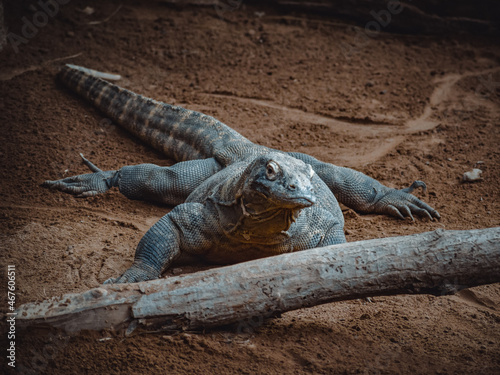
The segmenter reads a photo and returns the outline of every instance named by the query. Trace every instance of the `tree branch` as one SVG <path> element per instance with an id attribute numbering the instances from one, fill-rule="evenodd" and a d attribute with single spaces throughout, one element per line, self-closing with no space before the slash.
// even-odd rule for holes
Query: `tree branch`
<path id="1" fill-rule="evenodd" d="M 107 329 L 131 332 L 138 325 L 148 329 L 193 330 L 241 322 L 254 317 L 268 317 L 291 310 L 336 301 L 382 295 L 428 293 L 439 295 L 454 293 L 464 288 L 500 281 L 500 227 L 488 229 L 461 231 L 437 231 L 407 236 L 377 239 L 331 246 L 271 257 L 191 274 L 133 284 L 107 285 L 76 294 L 69 294 L 39 303 L 27 303 L 17 310 L 17 320 L 20 326 L 50 325 L 71 332 L 77 332 L 83 329 L 98 330 Z"/>

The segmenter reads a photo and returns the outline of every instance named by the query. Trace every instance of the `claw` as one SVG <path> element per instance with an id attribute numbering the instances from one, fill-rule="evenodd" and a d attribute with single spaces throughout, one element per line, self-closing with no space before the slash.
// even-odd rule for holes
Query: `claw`
<path id="1" fill-rule="evenodd" d="M 48 180 L 44 181 L 40 186 L 46 188 L 52 188 L 54 181 Z"/>
<path id="2" fill-rule="evenodd" d="M 403 206 L 402 208 L 405 214 L 409 217 L 410 217 L 413 222 L 415 221 L 415 220 L 410 209 L 406 206 Z"/>
<path id="3" fill-rule="evenodd" d="M 412 193 L 415 189 L 422 188 L 423 192 L 425 193 L 427 189 L 427 188 L 426 184 L 422 181 L 416 180 L 408 187 L 400 190 L 407 193 Z"/>
<path id="4" fill-rule="evenodd" d="M 422 216 L 424 216 L 428 218 L 429 218 L 430 221 L 434 221 L 434 217 L 426 210 L 422 210 Z M 440 219 L 439 214 L 438 215 L 436 211 L 437 216 L 436 219 Z"/>
<path id="5" fill-rule="evenodd" d="M 102 170 L 96 166 L 94 164 L 84 157 L 82 153 L 80 153 L 80 155 L 85 165 L 93 172 L 101 172 Z"/>
<path id="6" fill-rule="evenodd" d="M 423 218 L 424 217 L 426 217 L 433 221 L 433 217 L 432 216 L 427 209 L 421 208 L 413 204 L 409 203 L 409 207 L 411 210 L 411 211 L 415 213 L 419 216 Z"/>
<path id="7" fill-rule="evenodd" d="M 77 198 L 84 198 L 91 197 L 95 196 L 99 194 L 100 193 L 94 190 L 90 190 L 92 191 L 85 191 L 75 196 Z"/>
<path id="8" fill-rule="evenodd" d="M 405 219 L 404 217 L 401 213 L 396 207 L 392 205 L 388 205 L 387 208 L 387 210 L 395 216 L 396 216 L 404 220 Z"/>
<path id="9" fill-rule="evenodd" d="M 432 216 L 439 220 L 441 219 L 441 217 L 439 213 L 437 212 L 439 211 L 433 210 L 432 212 Z"/>
<path id="10" fill-rule="evenodd" d="M 103 282 L 103 284 L 112 285 L 110 284 L 115 284 L 117 279 L 119 278 L 109 278 Z"/>

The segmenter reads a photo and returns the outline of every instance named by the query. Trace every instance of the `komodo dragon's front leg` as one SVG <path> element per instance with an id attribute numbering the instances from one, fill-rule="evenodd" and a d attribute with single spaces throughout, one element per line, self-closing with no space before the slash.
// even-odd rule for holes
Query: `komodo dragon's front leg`
<path id="1" fill-rule="evenodd" d="M 199 203 L 185 203 L 177 206 L 149 229 L 138 244 L 132 266 L 119 277 L 106 280 L 104 284 L 115 283 L 131 283 L 155 279 L 159 278 L 164 270 L 168 268 L 175 259 L 182 253 L 187 253 L 193 255 L 201 255 L 214 244 L 214 236 L 218 235 L 218 228 L 205 207 Z"/>
<path id="2" fill-rule="evenodd" d="M 55 181 L 44 181 L 43 186 L 58 190 L 80 197 L 88 197 L 101 194 L 113 187 L 118 187 L 121 193 L 130 199 L 142 200 L 172 205 L 182 204 L 193 190 L 209 177 L 220 171 L 221 166 L 214 158 L 181 162 L 169 167 L 162 167 L 152 164 L 143 164 L 131 166 L 126 166 L 117 171 L 102 171 L 82 156 L 84 162 L 93 173 L 78 175 Z"/>
<path id="3" fill-rule="evenodd" d="M 339 167 L 329 163 L 322 162 L 306 154 L 292 152 L 288 154 L 309 164 L 335 195 L 338 201 L 359 212 L 385 214 L 398 217 L 402 219 L 409 217 L 414 221 L 413 214 L 417 215 L 421 217 L 426 217 L 431 220 L 440 218 L 439 213 L 427 204 L 410 193 L 415 189 L 421 187 L 425 190 L 426 186 L 424 182 L 420 181 L 416 181 L 409 187 L 401 190 L 390 188 L 367 176 L 362 173 L 349 168 Z"/>

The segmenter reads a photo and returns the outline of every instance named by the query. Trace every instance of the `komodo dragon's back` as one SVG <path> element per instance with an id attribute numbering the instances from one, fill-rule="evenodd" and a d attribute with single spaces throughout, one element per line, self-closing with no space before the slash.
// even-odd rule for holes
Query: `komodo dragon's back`
<path id="1" fill-rule="evenodd" d="M 201 113 L 147 98 L 108 82 L 98 77 L 95 71 L 74 65 L 66 65 L 61 70 L 58 77 L 68 88 L 87 99 L 111 119 L 148 144 L 152 146 L 170 158 L 179 161 L 210 158 L 224 150 L 252 148 L 254 144 L 231 128 L 212 117 Z"/>

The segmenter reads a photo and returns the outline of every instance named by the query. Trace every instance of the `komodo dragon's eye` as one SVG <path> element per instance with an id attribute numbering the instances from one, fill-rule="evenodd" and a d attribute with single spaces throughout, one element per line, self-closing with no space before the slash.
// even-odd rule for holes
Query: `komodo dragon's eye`
<path id="1" fill-rule="evenodd" d="M 267 165 L 266 170 L 267 179 L 272 180 L 276 179 L 277 175 L 279 171 L 279 166 L 274 161 L 270 161 Z"/>

